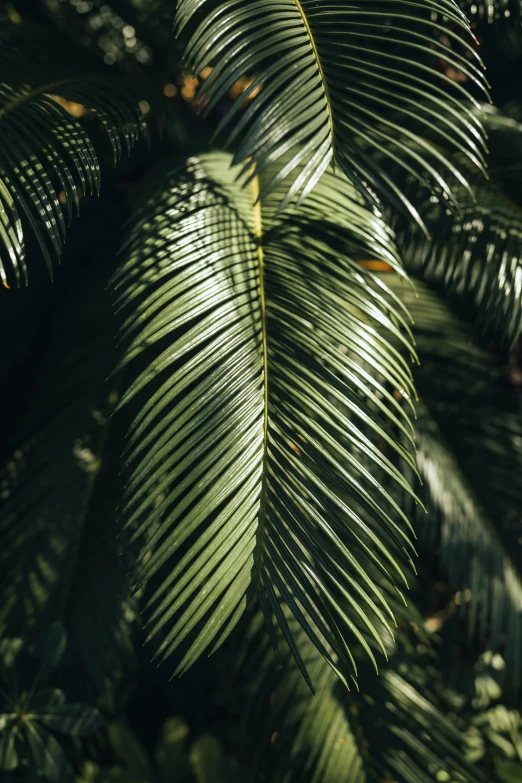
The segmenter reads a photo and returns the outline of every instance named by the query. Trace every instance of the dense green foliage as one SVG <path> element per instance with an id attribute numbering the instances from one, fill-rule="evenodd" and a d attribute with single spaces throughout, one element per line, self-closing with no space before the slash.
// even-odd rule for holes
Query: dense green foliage
<path id="1" fill-rule="evenodd" d="M 519 0 L 468 3 L 454 0 L 43 0 L 11 0 L 0 7 L 0 267 L 3 331 L 0 492 L 0 780 L 99 783 L 513 783 L 522 779 L 522 417 L 520 408 L 522 300 L 522 24 Z"/>

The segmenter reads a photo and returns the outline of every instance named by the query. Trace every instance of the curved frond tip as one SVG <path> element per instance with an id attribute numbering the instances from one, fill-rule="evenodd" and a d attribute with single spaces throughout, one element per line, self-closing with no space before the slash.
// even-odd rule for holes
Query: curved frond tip
<path id="1" fill-rule="evenodd" d="M 266 179 L 245 188 L 230 166 L 230 157 L 220 153 L 184 162 L 139 211 L 127 245 L 127 257 L 115 278 L 119 305 L 128 315 L 121 334 L 127 345 L 122 365 L 144 353 L 149 362 L 124 395 L 122 404 L 147 391 L 129 437 L 128 462 L 132 468 L 122 507 L 124 520 L 136 539 L 145 537 L 137 571 L 137 585 L 154 579 L 149 625 L 151 637 L 160 637 L 157 654 L 164 659 L 180 647 L 184 650 L 177 672 L 187 669 L 203 651 L 215 649 L 229 634 L 256 592 L 270 621 L 275 616 L 304 673 L 305 668 L 281 608 L 285 602 L 332 666 L 346 673 L 352 657 L 343 638 L 351 631 L 373 658 L 369 645 L 341 607 L 341 595 L 385 650 L 374 624 L 393 625 L 392 612 L 364 565 L 370 561 L 400 584 L 406 582 L 403 566 L 411 547 L 407 521 L 378 475 L 410 492 L 398 466 L 382 451 L 384 445 L 402 463 L 414 470 L 414 458 L 397 433 L 412 445 L 411 421 L 392 393 L 400 388 L 410 400 L 414 395 L 410 366 L 390 343 L 392 335 L 413 355 L 406 312 L 384 295 L 387 289 L 356 261 L 357 254 L 374 254 L 401 270 L 391 236 L 380 214 L 366 209 L 359 194 L 328 171 L 305 203 L 276 217 L 279 196 L 261 197 Z M 326 641 L 337 654 L 339 667 L 325 646 Z"/>

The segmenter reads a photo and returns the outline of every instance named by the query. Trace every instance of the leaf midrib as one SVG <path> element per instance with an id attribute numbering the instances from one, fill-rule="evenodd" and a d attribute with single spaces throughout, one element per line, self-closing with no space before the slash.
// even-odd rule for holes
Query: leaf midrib
<path id="1" fill-rule="evenodd" d="M 264 538 L 266 523 L 266 497 L 268 468 L 267 463 L 268 408 L 268 350 L 267 343 L 266 308 L 264 269 L 264 254 L 262 242 L 263 236 L 262 205 L 261 207 L 259 178 L 255 175 L 250 182 L 250 192 L 252 207 L 253 224 L 252 228 L 256 246 L 256 252 L 258 263 L 259 299 L 261 314 L 261 333 L 263 360 L 263 447 L 262 470 L 262 481 L 260 499 L 258 539 L 258 545 L 261 551 Z M 256 560 L 253 583 L 256 592 L 260 580 L 262 553 Z"/>
<path id="2" fill-rule="evenodd" d="M 328 120 L 331 142 L 333 147 L 334 132 L 333 119 L 331 105 L 331 101 L 327 85 L 326 79 L 312 31 L 305 12 L 300 0 L 293 0 L 300 15 L 308 37 L 318 69 L 322 85 Z"/>

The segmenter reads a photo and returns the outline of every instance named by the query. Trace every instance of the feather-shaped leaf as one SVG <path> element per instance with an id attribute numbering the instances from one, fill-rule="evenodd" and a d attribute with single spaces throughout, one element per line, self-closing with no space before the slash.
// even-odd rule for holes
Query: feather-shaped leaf
<path id="1" fill-rule="evenodd" d="M 390 429 L 389 420 L 411 439 L 410 422 L 386 384 L 413 392 L 409 365 L 388 342 L 392 335 L 411 351 L 404 311 L 386 304 L 381 284 L 345 251 L 347 241 L 357 252 L 377 253 L 400 271 L 390 233 L 380 215 L 366 209 L 356 191 L 332 173 L 326 173 L 304 205 L 290 208 L 282 218 L 274 218 L 280 194 L 259 200 L 257 179 L 249 190 L 236 180 L 228 155 L 218 154 L 190 160 L 171 174 L 138 213 L 127 244 L 127 257 L 114 280 L 127 318 L 122 332 L 127 344 L 123 365 L 143 353 L 148 365 L 127 390 L 121 405 L 145 391 L 130 434 L 127 458 L 132 467 L 122 506 L 123 519 L 136 540 L 147 535 L 139 559 L 137 585 L 154 579 L 156 588 L 151 598 L 150 636 L 162 635 L 156 654 L 164 658 L 183 647 L 178 671 L 186 670 L 203 651 L 219 646 L 239 620 L 249 598 L 257 592 L 267 614 L 276 616 L 304 672 L 305 668 L 281 610 L 285 600 L 331 664 L 338 668 L 309 623 L 312 619 L 338 655 L 345 672 L 351 658 L 344 641 L 348 628 L 360 639 L 360 633 L 337 604 L 336 590 L 345 595 L 368 627 L 390 610 L 360 563 L 366 556 L 404 585 L 403 558 L 410 545 L 405 516 L 365 463 L 408 491 L 399 468 L 381 453 L 380 443 L 387 443 L 400 462 L 415 467 L 410 451 Z"/>
<path id="2" fill-rule="evenodd" d="M 276 668 L 270 642 L 256 622 L 251 629 L 247 672 L 250 697 L 247 710 L 247 725 L 263 778 L 270 783 L 297 783 L 305 780 L 311 783 L 365 783 L 369 781 L 393 780 L 397 783 L 431 783 L 435 780 L 454 780 L 463 783 L 476 783 L 482 779 L 479 771 L 462 761 L 463 738 L 459 726 L 437 701 L 438 674 L 428 656 L 419 654 L 404 631 L 400 632 L 399 642 L 392 647 L 390 659 L 378 678 L 362 664 L 360 692 L 348 692 L 337 679 L 322 657 L 298 628 L 295 632 L 300 648 L 317 685 L 316 695 L 311 694 L 301 677 L 289 650 L 282 645 L 282 669 Z"/>
<path id="3" fill-rule="evenodd" d="M 85 290 L 60 311 L 51 334 L 45 369 L 36 375 L 31 409 L 16 431 L 15 447 L 0 477 L 0 633 L 31 638 L 55 619 L 63 624 L 68 637 L 67 652 L 61 668 L 73 692 L 87 698 L 100 692 L 105 676 L 116 677 L 132 651 L 132 605 L 128 599 L 128 584 L 117 538 L 115 511 L 118 484 L 115 475 L 120 447 L 107 440 L 109 418 L 117 397 L 114 384 L 105 386 L 105 379 L 113 368 L 112 313 L 103 288 L 84 286 Z"/>
<path id="4" fill-rule="evenodd" d="M 417 533 L 432 547 L 439 537 L 441 562 L 452 587 L 469 596 L 468 612 L 470 631 L 487 637 L 489 646 L 495 650 L 502 641 L 509 673 L 515 683 L 521 678 L 522 590 L 520 545 L 522 496 L 520 478 L 522 474 L 522 413 L 516 395 L 491 357 L 474 343 L 472 330 L 452 314 L 447 304 L 422 284 L 416 284 L 417 298 L 398 283 L 393 285 L 390 274 L 386 280 L 402 297 L 414 316 L 416 343 L 421 364 L 416 375 L 416 384 L 421 399 L 417 424 L 418 464 L 425 485 L 418 490 L 429 513 L 418 520 Z"/>
<path id="5" fill-rule="evenodd" d="M 45 31 L 4 24 L 0 33 L 0 278 L 6 287 L 13 274 L 15 283 L 27 282 L 26 231 L 34 233 L 50 273 L 53 259 L 59 259 L 65 239 L 67 224 L 79 209 L 81 196 L 98 192 L 100 185 L 100 164 L 93 142 L 93 132 L 80 120 L 83 116 L 95 118 L 97 128 L 105 130 L 112 147 L 114 160 L 118 161 L 124 149 L 130 150 L 140 133 L 142 122 L 137 100 L 131 88 L 103 70 L 96 59 L 85 62 L 77 47 L 70 53 L 66 40 L 56 39 Z"/>
<path id="6" fill-rule="evenodd" d="M 401 220 L 396 227 L 398 244 L 408 271 L 434 286 L 450 298 L 465 316 L 471 316 L 486 333 L 494 335 L 510 349 L 517 342 L 522 326 L 522 209 L 492 184 L 474 186 L 475 203 L 461 190 L 460 209 L 459 214 L 451 214 L 446 203 L 431 196 L 428 191 L 411 182 L 406 192 L 418 206 L 431 237 L 428 241 L 417 228 Z"/>
<path id="7" fill-rule="evenodd" d="M 283 206 L 297 193 L 305 197 L 333 161 L 367 197 L 375 190 L 401 204 L 405 199 L 388 174 L 386 169 L 394 162 L 451 199 L 451 190 L 446 179 L 458 174 L 448 159 L 422 138 L 422 130 L 430 129 L 443 110 L 452 116 L 450 124 L 440 128 L 439 140 L 461 151 L 479 167 L 483 166 L 483 139 L 480 124 L 467 107 L 472 105 L 468 91 L 440 71 L 440 60 L 461 71 L 472 81 L 483 87 L 482 69 L 470 41 L 469 24 L 453 0 L 430 0 L 426 3 L 380 0 L 355 4 L 310 0 L 227 0 L 215 8 L 205 0 L 179 0 L 176 25 L 179 31 L 197 19 L 198 26 L 187 46 L 185 57 L 196 73 L 208 65 L 214 68 L 201 89 L 200 99 L 207 111 L 222 99 L 242 74 L 255 74 L 251 84 L 224 117 L 218 132 L 227 129 L 228 143 L 235 146 L 235 161 L 248 167 L 254 164 L 259 174 L 275 163 L 274 170 L 263 189 L 269 191 L 283 174 L 292 175 Z M 237 123 L 231 123 L 248 97 L 254 98 Z M 376 165 L 373 157 L 377 151 L 385 155 L 385 167 Z M 447 20 L 443 26 L 433 20 L 438 13 Z M 417 217 L 415 205 L 405 202 L 410 212 Z M 282 165 L 281 158 L 289 152 L 289 158 Z M 421 125 L 421 134 L 410 127 Z"/>
<path id="8" fill-rule="evenodd" d="M 476 174 L 462 156 L 454 155 L 451 160 L 473 186 L 473 199 L 460 184 L 455 189 L 460 208 L 456 213 L 450 210 L 446 199 L 434 196 L 427 187 L 409 175 L 402 178 L 402 186 L 407 196 L 417 207 L 429 234 L 429 238 L 401 214 L 392 214 L 391 221 L 396 233 L 398 246 L 407 269 L 448 296 L 464 317 L 473 319 L 484 333 L 509 349 L 516 343 L 522 327 L 521 295 L 522 287 L 521 245 L 522 190 L 518 186 L 518 175 L 522 162 L 522 126 L 493 107 L 484 106 L 482 111 L 490 149 L 488 162 L 490 178 L 489 183 Z"/>

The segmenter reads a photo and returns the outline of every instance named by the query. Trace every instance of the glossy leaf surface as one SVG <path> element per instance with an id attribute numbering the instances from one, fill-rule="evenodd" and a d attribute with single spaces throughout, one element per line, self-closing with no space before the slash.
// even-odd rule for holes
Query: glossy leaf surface
<path id="1" fill-rule="evenodd" d="M 205 110 L 218 104 L 243 74 L 254 77 L 246 90 L 228 111 L 220 126 L 233 150 L 235 162 L 254 163 L 258 174 L 274 168 L 263 189 L 269 192 L 283 176 L 291 176 L 281 203 L 285 206 L 295 194 L 307 195 L 333 161 L 373 203 L 375 191 L 402 206 L 417 218 L 416 205 L 407 201 L 387 171 L 395 163 L 452 200 L 450 180 L 462 178 L 446 156 L 422 137 L 446 111 L 450 118 L 439 130 L 438 145 L 461 150 L 476 166 L 483 167 L 484 143 L 480 124 L 472 113 L 470 94 L 462 85 L 441 73 L 440 62 L 463 73 L 469 81 L 484 89 L 483 69 L 474 50 L 467 20 L 453 0 L 432 0 L 422 3 L 381 0 L 352 4 L 319 0 L 228 0 L 215 8 L 206 0 L 179 0 L 177 12 L 177 30 L 198 24 L 184 55 L 196 74 L 209 65 L 214 69 L 201 88 L 200 99 Z M 383 153 L 385 165 L 376 164 L 375 153 Z M 253 97 L 248 107 L 240 114 L 244 99 Z M 433 20 L 440 14 L 445 24 Z M 280 162 L 288 152 L 289 161 Z"/>
<path id="2" fill-rule="evenodd" d="M 177 671 L 184 671 L 205 650 L 217 647 L 235 626 L 250 599 L 257 593 L 268 617 L 275 615 L 304 672 L 304 667 L 280 607 L 286 602 L 333 667 L 338 668 L 311 622 L 336 650 L 345 673 L 351 657 L 344 640 L 351 630 L 361 642 L 361 634 L 341 608 L 335 595 L 344 594 L 376 637 L 375 618 L 392 620 L 389 608 L 360 562 L 367 557 L 399 583 L 405 585 L 405 551 L 411 551 L 406 517 L 371 470 L 381 470 L 388 481 L 410 491 L 401 474 L 401 463 L 414 468 L 413 456 L 387 424 L 391 419 L 407 440 L 412 437 L 409 418 L 390 392 L 388 385 L 413 393 L 410 366 L 390 344 L 392 335 L 411 352 L 406 315 L 398 303 L 388 304 L 381 284 L 354 260 L 357 253 L 378 254 L 401 272 L 390 234 L 380 215 L 367 209 L 356 191 L 328 172 L 307 201 L 275 218 L 280 193 L 257 200 L 263 182 L 247 190 L 238 182 L 227 155 L 219 154 L 189 160 L 165 180 L 138 213 L 127 246 L 127 257 L 114 281 L 127 319 L 121 333 L 126 342 L 125 365 L 143 353 L 148 364 L 125 393 L 122 404 L 140 395 L 141 405 L 130 434 L 127 458 L 132 468 L 121 513 L 134 538 L 145 537 L 137 569 L 137 585 L 155 579 L 151 601 L 150 634 L 161 638 L 157 654 L 166 658 L 181 646 L 184 651 Z M 400 467 L 384 456 L 379 443 L 388 444 Z"/>

